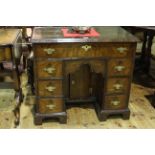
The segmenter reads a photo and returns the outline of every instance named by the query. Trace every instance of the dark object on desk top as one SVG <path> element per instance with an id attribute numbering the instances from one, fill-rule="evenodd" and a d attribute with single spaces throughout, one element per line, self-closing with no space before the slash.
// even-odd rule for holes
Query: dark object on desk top
<path id="1" fill-rule="evenodd" d="M 74 33 L 74 32 L 82 34 L 87 33 L 89 33 L 91 28 L 90 26 L 74 26 L 70 28 L 69 31 Z"/>
<path id="2" fill-rule="evenodd" d="M 81 33 L 74 31 L 73 32 L 72 28 L 70 32 L 70 28 L 62 28 L 61 30 L 63 33 L 64 38 L 87 38 L 98 37 L 101 35 L 93 28 L 90 29 L 89 32 L 85 31 L 85 33 Z"/>

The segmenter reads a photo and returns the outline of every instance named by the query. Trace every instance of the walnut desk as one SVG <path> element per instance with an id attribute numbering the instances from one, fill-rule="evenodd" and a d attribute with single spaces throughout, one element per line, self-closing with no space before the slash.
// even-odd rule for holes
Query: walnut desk
<path id="1" fill-rule="evenodd" d="M 99 120 L 105 121 L 109 115 L 114 115 L 118 114 L 122 115 L 124 119 L 129 119 L 130 113 L 128 106 L 134 61 L 134 57 L 136 48 L 137 40 L 132 34 L 119 27 L 93 27 L 100 33 L 100 37 L 64 38 L 61 27 L 39 27 L 34 29 L 31 40 L 33 48 L 34 54 L 35 90 L 36 95 L 35 114 L 34 119 L 36 125 L 42 124 L 42 121 L 46 118 L 58 118 L 61 123 L 66 123 L 67 117 L 66 108 L 68 104 L 76 104 L 92 103 L 96 111 Z"/>

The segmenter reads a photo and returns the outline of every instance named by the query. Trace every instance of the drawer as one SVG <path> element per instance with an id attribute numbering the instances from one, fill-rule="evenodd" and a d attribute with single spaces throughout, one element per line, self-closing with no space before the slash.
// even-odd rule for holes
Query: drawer
<path id="1" fill-rule="evenodd" d="M 133 63 L 132 59 L 112 59 L 108 61 L 108 76 L 126 76 L 131 74 L 132 68 L 132 61 Z"/>
<path id="2" fill-rule="evenodd" d="M 79 44 L 75 44 L 71 43 L 73 44 L 47 44 L 39 45 L 35 46 L 35 56 L 38 57 L 46 57 L 59 58 L 63 58 L 80 57 L 90 57 L 95 56 L 96 52 L 98 53 L 99 49 L 96 45 L 93 46 L 89 44 L 85 44 L 83 45 Z"/>
<path id="3" fill-rule="evenodd" d="M 107 81 L 106 92 L 107 94 L 116 93 L 127 93 L 127 92 L 129 89 L 129 80 L 131 79 L 127 78 L 108 78 Z"/>
<path id="4" fill-rule="evenodd" d="M 118 110 L 123 109 L 127 107 L 127 99 L 125 95 L 111 95 L 109 96 L 105 96 L 104 107 L 105 110 Z"/>
<path id="5" fill-rule="evenodd" d="M 100 56 L 107 57 L 130 57 L 134 54 L 133 53 L 129 45 L 122 45 L 124 46 L 117 44 L 119 45 L 109 45 L 97 44 L 93 44 L 87 43 L 89 44 L 83 44 L 79 43 L 79 44 L 74 43 L 70 44 L 69 43 L 67 44 L 47 44 L 35 45 L 34 48 L 35 52 L 35 56 L 39 58 L 46 57 L 58 58 L 62 58 L 81 57 L 102 57 Z"/>
<path id="6" fill-rule="evenodd" d="M 11 59 L 11 51 L 9 47 L 4 47 L 6 48 L 0 48 L 0 61 L 10 61 Z"/>
<path id="7" fill-rule="evenodd" d="M 127 44 L 123 45 L 125 44 L 121 45 L 123 44 L 117 44 L 115 45 L 111 45 L 109 48 L 109 53 L 107 54 L 109 57 L 113 57 L 116 58 L 114 57 L 118 58 L 117 57 L 121 58 L 125 58 L 128 57 L 126 58 L 133 57 L 133 53 L 134 55 L 133 51 L 135 51 L 131 48 L 133 47 Z M 104 56 L 104 51 L 102 52 L 103 54 Z"/>
<path id="8" fill-rule="evenodd" d="M 38 95 L 42 97 L 49 97 L 47 96 L 51 97 L 49 96 L 61 97 L 63 93 L 62 92 L 62 81 L 60 80 L 51 80 L 49 81 L 38 81 Z"/>
<path id="9" fill-rule="evenodd" d="M 64 102 L 62 98 L 53 98 L 49 99 L 39 99 L 38 102 L 38 107 L 39 113 L 47 114 L 49 113 L 53 113 L 62 112 L 64 108 L 63 109 L 64 105 Z"/>
<path id="10" fill-rule="evenodd" d="M 36 64 L 37 68 L 36 66 L 36 71 L 39 79 L 40 78 L 48 78 L 57 77 L 59 77 L 57 78 L 62 77 L 62 62 L 60 61 L 37 61 Z"/>

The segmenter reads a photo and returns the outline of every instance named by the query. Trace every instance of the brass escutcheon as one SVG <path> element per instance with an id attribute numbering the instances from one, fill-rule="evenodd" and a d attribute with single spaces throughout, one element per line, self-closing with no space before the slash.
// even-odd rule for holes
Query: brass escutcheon
<path id="1" fill-rule="evenodd" d="M 54 104 L 50 104 L 45 106 L 47 107 L 47 108 L 51 110 L 52 110 L 57 106 Z"/>
<path id="2" fill-rule="evenodd" d="M 54 67 L 45 67 L 43 70 L 48 73 L 51 74 L 56 70 Z"/>
<path id="3" fill-rule="evenodd" d="M 55 49 L 51 48 L 47 48 L 43 50 L 49 55 L 53 54 L 55 51 Z"/>
<path id="4" fill-rule="evenodd" d="M 85 45 L 80 48 L 85 49 L 83 50 L 87 51 L 92 48 L 90 45 Z"/>
<path id="5" fill-rule="evenodd" d="M 123 71 L 125 68 L 125 66 L 115 66 L 115 70 L 117 70 L 119 72 Z"/>
<path id="6" fill-rule="evenodd" d="M 51 86 L 46 86 L 48 87 L 44 88 L 50 92 L 53 92 L 56 88 L 57 87 Z"/>
<path id="7" fill-rule="evenodd" d="M 114 84 L 113 86 L 115 90 L 119 90 L 124 86 L 122 84 L 116 83 L 118 84 Z"/>
<path id="8" fill-rule="evenodd" d="M 120 101 L 118 100 L 115 100 L 111 101 L 111 104 L 115 106 L 119 105 L 120 103 Z"/>
<path id="9" fill-rule="evenodd" d="M 120 53 L 124 53 L 127 49 L 126 47 L 120 47 L 116 49 L 118 50 L 117 51 Z"/>

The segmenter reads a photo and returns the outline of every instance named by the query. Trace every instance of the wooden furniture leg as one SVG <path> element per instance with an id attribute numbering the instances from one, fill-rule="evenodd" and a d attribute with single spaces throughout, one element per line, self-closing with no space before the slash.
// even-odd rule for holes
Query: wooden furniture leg
<path id="1" fill-rule="evenodd" d="M 141 58 L 140 59 L 142 63 L 145 61 L 146 52 L 146 48 L 147 38 L 147 32 L 145 32 L 143 33 L 144 39 L 142 47 Z"/>
<path id="2" fill-rule="evenodd" d="M 148 75 L 149 73 L 151 62 L 151 51 L 152 43 L 154 35 L 153 35 L 150 33 L 148 37 L 147 47 L 146 52 L 145 62 L 145 66 L 144 70 Z"/>

